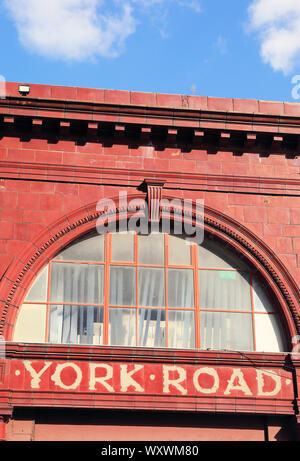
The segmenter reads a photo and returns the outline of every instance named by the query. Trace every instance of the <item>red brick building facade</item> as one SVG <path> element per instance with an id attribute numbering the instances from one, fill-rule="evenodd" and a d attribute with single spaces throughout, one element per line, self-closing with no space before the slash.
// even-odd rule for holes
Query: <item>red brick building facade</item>
<path id="1" fill-rule="evenodd" d="M 5 353 L 0 360 L 0 439 L 8 440 L 299 440 L 299 385 L 300 361 L 296 353 L 300 328 L 300 167 L 299 152 L 300 104 L 65 87 L 30 85 L 29 93 L 20 92 L 18 83 L 6 83 L 6 98 L 0 100 L 0 159 L 1 171 L 0 194 L 0 332 L 4 339 Z M 197 250 L 191 250 L 191 262 L 171 263 L 171 237 L 164 238 L 167 261 L 153 266 L 162 273 L 187 268 L 194 274 L 195 299 L 189 318 L 196 318 L 192 342 L 187 347 L 171 342 L 171 319 L 177 315 L 166 307 L 169 336 L 167 347 L 142 347 L 139 341 L 119 344 L 112 343 L 109 291 L 106 281 L 112 272 L 109 263 L 103 261 L 104 300 L 97 303 L 103 337 L 95 344 L 76 344 L 71 341 L 48 341 L 52 281 L 48 282 L 48 299 L 34 303 L 45 306 L 45 341 L 18 340 L 16 324 L 25 305 L 28 291 L 43 269 L 53 262 L 66 246 L 94 230 L 102 211 L 97 207 L 100 199 L 112 199 L 116 205 L 114 220 L 119 223 L 138 210 L 143 215 L 143 202 L 150 207 L 148 222 L 159 222 L 165 212 L 174 223 L 178 214 L 173 203 L 191 202 L 188 220 L 192 223 L 196 220 L 195 200 L 204 200 L 204 228 L 207 238 L 217 241 L 250 267 L 249 285 L 252 293 L 248 311 L 251 327 L 251 348 L 208 347 L 204 340 L 201 316 L 207 305 L 201 305 L 201 278 L 205 268 L 198 273 Z M 259 346 L 264 330 L 262 323 L 255 323 L 262 310 L 253 300 L 254 287 L 253 274 L 266 289 L 273 307 L 271 324 L 275 318 L 285 342 L 282 350 L 269 350 Z M 136 205 L 135 210 L 120 202 L 120 192 Z M 105 241 L 105 260 L 112 246 L 110 236 Z M 137 273 L 140 267 L 134 258 L 127 266 Z M 136 236 L 133 251 L 137 254 L 142 243 Z M 170 206 L 156 202 L 160 198 L 169 200 Z M 222 270 L 219 278 L 228 280 L 237 277 L 225 276 Z M 133 303 L 138 317 L 138 300 Z M 31 318 L 39 318 L 41 310 Z"/>

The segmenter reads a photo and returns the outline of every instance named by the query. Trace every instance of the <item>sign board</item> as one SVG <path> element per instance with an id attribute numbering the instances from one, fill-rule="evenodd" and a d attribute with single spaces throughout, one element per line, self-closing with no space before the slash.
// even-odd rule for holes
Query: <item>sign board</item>
<path id="1" fill-rule="evenodd" d="M 228 397 L 243 397 L 259 399 L 294 399 L 292 376 L 291 373 L 283 369 L 223 366 L 180 365 L 157 363 L 70 361 L 44 360 L 27 360 L 11 359 L 7 360 L 8 370 L 0 387 L 17 391 L 40 391 L 72 393 L 111 394 L 128 394 L 174 396 L 188 396 L 199 397 L 203 396 Z"/>

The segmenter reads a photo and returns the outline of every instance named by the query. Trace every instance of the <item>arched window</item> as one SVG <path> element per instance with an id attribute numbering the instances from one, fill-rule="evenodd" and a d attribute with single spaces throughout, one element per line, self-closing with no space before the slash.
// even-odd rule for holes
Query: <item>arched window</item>
<path id="1" fill-rule="evenodd" d="M 41 272 L 34 282 L 27 295 L 20 310 L 15 327 L 14 341 L 104 345 L 140 347 L 280 352 L 286 350 L 283 331 L 276 303 L 253 268 L 224 244 L 207 236 L 201 245 L 191 244 L 182 237 L 169 234 L 157 233 L 146 235 L 139 235 L 132 233 L 108 233 L 104 235 L 93 234 L 87 235 L 65 248 Z"/>

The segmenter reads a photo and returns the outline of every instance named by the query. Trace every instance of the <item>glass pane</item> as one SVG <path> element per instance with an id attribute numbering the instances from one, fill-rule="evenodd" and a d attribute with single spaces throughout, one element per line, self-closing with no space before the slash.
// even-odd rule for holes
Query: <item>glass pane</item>
<path id="1" fill-rule="evenodd" d="M 120 233 L 112 234 L 112 261 L 133 262 L 134 260 L 134 234 L 130 233 L 124 234 Z"/>
<path id="2" fill-rule="evenodd" d="M 23 304 L 18 314 L 17 320 L 14 333 L 14 341 L 18 342 L 41 343 L 45 342 L 46 314 L 46 305 L 42 304 Z"/>
<path id="3" fill-rule="evenodd" d="M 253 339 L 252 318 L 252 314 L 220 312 L 200 312 L 200 323 L 201 345 L 201 349 L 230 350 L 236 350 L 253 351 Z"/>
<path id="4" fill-rule="evenodd" d="M 174 311 L 168 310 L 168 346 L 172 348 L 195 348 L 195 317 L 194 312 L 184 311 Z"/>
<path id="5" fill-rule="evenodd" d="M 57 303 L 73 303 L 96 304 L 103 304 L 104 282 L 104 266 L 100 265 L 73 263 L 51 263 L 51 280 L 50 301 Z"/>
<path id="6" fill-rule="evenodd" d="M 138 345 L 142 347 L 166 347 L 166 324 L 165 311 L 157 309 L 139 309 L 139 314 Z"/>
<path id="7" fill-rule="evenodd" d="M 151 234 L 147 235 L 140 235 L 138 239 L 139 255 L 139 264 L 160 265 L 164 265 L 164 234 Z"/>
<path id="8" fill-rule="evenodd" d="M 139 283 L 138 287 L 139 293 L 139 306 L 160 307 L 165 307 L 165 284 L 164 269 L 154 268 L 139 268 Z"/>
<path id="9" fill-rule="evenodd" d="M 274 312 L 275 308 L 269 298 L 263 286 L 261 281 L 256 277 L 254 275 L 253 280 L 253 294 L 254 310 L 260 312 Z"/>
<path id="10" fill-rule="evenodd" d="M 219 242 L 206 239 L 202 244 L 198 246 L 198 263 L 199 267 L 206 268 L 230 268 L 244 270 L 248 270 L 248 265 L 243 260 L 233 253 L 233 250 L 223 244 Z"/>
<path id="11" fill-rule="evenodd" d="M 109 345 L 130 346 L 136 346 L 136 309 L 116 308 L 109 308 Z"/>
<path id="12" fill-rule="evenodd" d="M 48 266 L 46 266 L 39 274 L 33 283 L 32 287 L 30 289 L 25 299 L 26 302 L 46 302 L 47 300 L 48 275 Z"/>
<path id="13" fill-rule="evenodd" d="M 82 261 L 101 262 L 105 261 L 104 260 L 104 241 L 105 235 L 97 235 L 91 236 L 86 236 L 71 244 L 58 254 L 55 258 L 57 260 Z"/>
<path id="14" fill-rule="evenodd" d="M 110 305 L 119 305 L 132 306 L 136 304 L 136 268 L 115 266 L 110 268 L 109 300 Z"/>
<path id="15" fill-rule="evenodd" d="M 253 317 L 255 317 L 255 330 L 256 346 L 256 350 L 260 352 L 282 352 L 286 351 L 285 343 L 284 339 L 278 319 L 276 315 L 257 314 Z"/>
<path id="16" fill-rule="evenodd" d="M 169 265 L 191 265 L 191 246 L 189 242 L 183 238 L 177 237 L 169 234 Z"/>
<path id="17" fill-rule="evenodd" d="M 50 305 L 49 328 L 49 342 L 54 343 L 83 344 L 103 344 L 103 307 L 99 306 L 90 306 Z"/>
<path id="18" fill-rule="evenodd" d="M 185 269 L 168 269 L 168 307 L 189 308 L 194 308 L 194 291 L 193 270 Z"/>
<path id="19" fill-rule="evenodd" d="M 217 309 L 242 310 L 247 310 L 251 311 L 251 296 L 250 277 L 249 273 L 244 272 L 230 271 L 206 270 L 199 270 L 199 286 L 200 308 Z"/>

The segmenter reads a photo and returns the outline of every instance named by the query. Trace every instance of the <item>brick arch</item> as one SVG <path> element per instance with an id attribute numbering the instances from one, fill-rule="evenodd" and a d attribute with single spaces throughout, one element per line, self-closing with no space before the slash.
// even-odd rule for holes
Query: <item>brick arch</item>
<path id="1" fill-rule="evenodd" d="M 97 202 L 76 210 L 56 222 L 38 235 L 29 249 L 24 250 L 14 262 L 8 268 L 0 284 L 0 299 L 3 300 L 0 312 L 0 332 L 8 342 L 12 338 L 13 328 L 17 315 L 18 310 L 30 285 L 40 271 L 57 253 L 74 240 L 95 228 L 99 217 L 105 212 L 109 214 L 113 220 L 129 219 L 139 209 L 142 217 L 146 209 L 145 194 L 138 193 L 128 196 L 126 205 L 117 197 L 111 197 L 111 201 L 115 203 L 115 209 L 108 207 L 104 210 L 97 210 Z M 271 288 L 280 305 L 287 324 L 288 333 L 291 337 L 300 333 L 300 306 L 297 285 L 283 264 L 271 249 L 252 232 L 233 219 L 209 207 L 205 207 L 203 223 L 205 232 L 213 235 L 217 238 L 236 250 L 254 266 Z M 160 208 L 160 218 L 166 214 L 173 220 L 183 220 L 175 205 L 179 203 L 179 198 L 163 195 L 166 200 Z M 193 205 L 185 214 L 185 218 L 194 226 L 196 222 L 196 210 Z M 135 206 L 127 206 L 133 203 L 134 200 Z"/>

